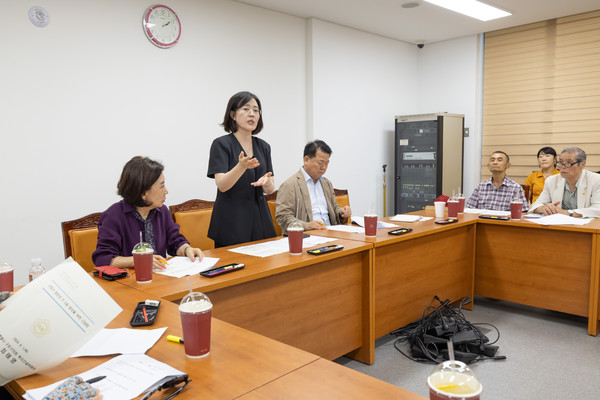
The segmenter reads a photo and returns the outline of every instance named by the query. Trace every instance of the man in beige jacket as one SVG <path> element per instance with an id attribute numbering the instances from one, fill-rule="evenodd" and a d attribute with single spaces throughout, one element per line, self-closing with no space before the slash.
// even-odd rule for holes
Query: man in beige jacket
<path id="1" fill-rule="evenodd" d="M 287 228 L 293 221 L 298 220 L 306 230 L 325 229 L 327 225 L 345 224 L 351 216 L 351 210 L 349 206 L 341 207 L 336 203 L 333 186 L 329 180 L 323 177 L 328 167 L 330 157 L 332 153 L 331 149 L 324 141 L 316 140 L 306 145 L 304 151 L 303 165 L 298 172 L 286 180 L 278 189 L 275 220 L 281 226 L 283 234 L 287 234 Z"/>

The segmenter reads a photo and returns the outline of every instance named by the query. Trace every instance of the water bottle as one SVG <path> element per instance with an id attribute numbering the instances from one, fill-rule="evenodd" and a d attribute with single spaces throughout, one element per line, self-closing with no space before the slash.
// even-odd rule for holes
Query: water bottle
<path id="1" fill-rule="evenodd" d="M 42 275 L 42 274 L 46 272 L 45 268 L 42 266 L 41 261 L 42 263 L 41 258 L 32 258 L 31 261 L 32 265 L 30 269 L 29 270 L 29 282 L 30 282 Z"/>

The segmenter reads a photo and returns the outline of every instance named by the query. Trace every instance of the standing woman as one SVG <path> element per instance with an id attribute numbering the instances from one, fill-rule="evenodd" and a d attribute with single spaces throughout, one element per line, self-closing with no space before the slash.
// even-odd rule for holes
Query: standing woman
<path id="1" fill-rule="evenodd" d="M 539 166 L 542 170 L 533 172 L 526 178 L 525 185 L 529 185 L 532 192 L 532 197 L 531 202 L 534 203 L 540 195 L 544 187 L 545 179 L 552 175 L 558 174 L 560 172 L 556 169 L 557 153 L 552 147 L 543 147 L 538 151 L 537 156 Z"/>
<path id="2" fill-rule="evenodd" d="M 207 177 L 214 178 L 218 189 L 208 232 L 208 236 L 215 241 L 215 248 L 268 238 L 276 236 L 270 212 L 264 194 L 271 194 L 275 189 L 271 159 L 271 150 L 268 143 L 254 136 L 262 130 L 263 124 L 261 103 L 257 96 L 249 92 L 239 92 L 231 97 L 228 103 L 222 124 L 225 131 L 229 133 L 214 140 L 210 150 L 210 156 Z"/>

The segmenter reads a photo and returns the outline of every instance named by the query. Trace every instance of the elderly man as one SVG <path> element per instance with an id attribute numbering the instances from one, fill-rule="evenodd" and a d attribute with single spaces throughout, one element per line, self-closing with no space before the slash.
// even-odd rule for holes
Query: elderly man
<path id="1" fill-rule="evenodd" d="M 527 212 L 529 208 L 521 185 L 506 176 L 506 172 L 510 165 L 509 157 L 504 151 L 496 151 L 491 154 L 488 164 L 488 167 L 493 176 L 490 179 L 483 182 L 478 185 L 469 199 L 466 204 L 467 208 L 485 209 L 489 210 L 510 211 L 510 204 L 513 199 L 518 198 L 523 202 L 523 211 Z"/>
<path id="2" fill-rule="evenodd" d="M 277 194 L 276 215 L 276 221 L 281 226 L 283 234 L 287 233 L 288 226 L 295 220 L 299 221 L 305 230 L 325 229 L 327 225 L 333 225 L 346 223 L 351 214 L 350 206 L 341 207 L 337 204 L 332 183 L 323 176 L 327 169 L 332 150 L 326 143 L 320 140 L 316 140 L 305 145 L 303 166 L 297 173 L 286 180 L 280 187 Z"/>
<path id="3" fill-rule="evenodd" d="M 531 208 L 530 212 L 548 215 L 559 213 L 575 217 L 600 217 L 600 175 L 584 169 L 586 162 L 586 153 L 578 147 L 568 147 L 561 151 L 557 164 L 560 174 L 551 176 L 546 179 L 543 191 Z"/>

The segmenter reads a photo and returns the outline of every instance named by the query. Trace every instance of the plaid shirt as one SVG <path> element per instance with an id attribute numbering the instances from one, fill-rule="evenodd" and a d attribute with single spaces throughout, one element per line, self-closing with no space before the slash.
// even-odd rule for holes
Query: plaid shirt
<path id="1" fill-rule="evenodd" d="M 481 183 L 477 186 L 466 204 L 467 208 L 485 209 L 490 210 L 510 211 L 510 202 L 516 197 L 520 198 L 523 202 L 523 212 L 527 212 L 529 208 L 521 185 L 505 176 L 504 180 L 498 189 L 492 184 L 492 178 Z"/>

